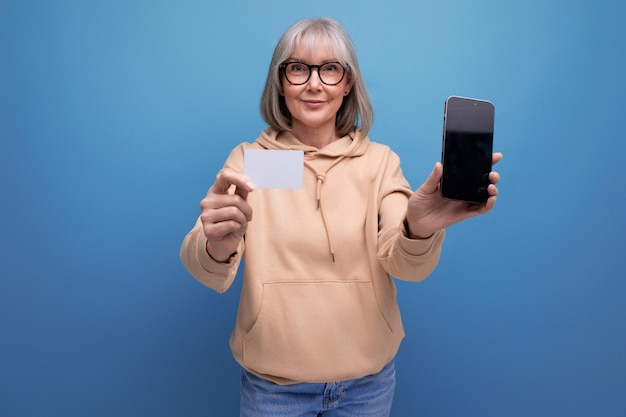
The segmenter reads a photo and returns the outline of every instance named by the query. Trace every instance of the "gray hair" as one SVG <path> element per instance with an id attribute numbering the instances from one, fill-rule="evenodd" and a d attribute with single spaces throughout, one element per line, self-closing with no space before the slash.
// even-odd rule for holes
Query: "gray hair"
<path id="1" fill-rule="evenodd" d="M 279 40 L 274 50 L 260 104 L 260 111 L 263 118 L 268 125 L 278 131 L 291 131 L 291 115 L 286 106 L 284 97 L 282 93 L 280 66 L 296 50 L 301 41 L 310 54 L 322 41 L 326 43 L 332 48 L 337 58 L 347 69 L 348 83 L 351 87 L 348 95 L 344 97 L 342 105 L 337 114 L 336 129 L 339 136 L 344 136 L 360 124 L 360 128 L 365 136 L 369 131 L 373 122 L 373 109 L 361 75 L 354 46 L 348 34 L 338 22 L 329 18 L 323 18 L 313 19 L 309 18 L 296 22 L 285 31 Z"/>

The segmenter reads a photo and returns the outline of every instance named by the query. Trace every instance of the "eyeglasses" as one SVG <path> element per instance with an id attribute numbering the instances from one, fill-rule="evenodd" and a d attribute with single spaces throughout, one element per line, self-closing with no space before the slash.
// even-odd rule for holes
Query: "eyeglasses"
<path id="1" fill-rule="evenodd" d="M 337 85 L 343 80 L 346 70 L 344 66 L 338 62 L 330 62 L 319 65 L 311 65 L 300 62 L 287 62 L 280 65 L 280 69 L 283 73 L 288 82 L 294 85 L 301 85 L 306 83 L 309 81 L 313 68 L 317 69 L 321 82 L 327 85 Z"/>

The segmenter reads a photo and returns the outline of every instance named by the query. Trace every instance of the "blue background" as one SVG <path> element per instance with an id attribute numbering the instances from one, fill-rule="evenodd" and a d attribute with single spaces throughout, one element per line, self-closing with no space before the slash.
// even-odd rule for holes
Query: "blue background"
<path id="1" fill-rule="evenodd" d="M 0 415 L 10 416 L 237 416 L 239 368 L 230 355 L 227 340 L 234 323 L 241 282 L 220 296 L 190 278 L 177 259 L 180 242 L 198 215 L 198 204 L 233 145 L 254 139 L 263 127 L 257 108 L 273 47 L 287 26 L 301 17 L 328 15 L 338 19 L 352 35 L 377 116 L 371 139 L 391 145 L 402 158 L 404 172 L 415 189 L 439 158 L 444 99 L 452 94 L 491 99 L 496 105 L 495 147 L 502 151 L 500 197 L 493 213 L 449 228 L 441 263 L 428 280 L 418 284 L 397 282 L 407 335 L 397 358 L 398 382 L 393 416 L 453 417 L 462 416 L 622 416 L 626 414 L 626 275 L 623 270 L 626 197 L 623 171 L 626 14 L 624 2 L 545 0 L 506 3 L 498 0 L 452 1 L 273 1 L 256 2 L 170 1 L 0 1 L 0 272 Z"/>

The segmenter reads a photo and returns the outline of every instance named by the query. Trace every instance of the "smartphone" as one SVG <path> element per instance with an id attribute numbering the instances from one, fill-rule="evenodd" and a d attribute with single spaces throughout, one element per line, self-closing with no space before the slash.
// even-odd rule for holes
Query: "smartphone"
<path id="1" fill-rule="evenodd" d="M 444 120 L 442 150 L 443 173 L 440 186 L 441 192 L 444 198 L 472 203 L 484 203 L 488 197 L 489 174 L 492 167 L 493 137 L 494 127 L 494 106 L 490 101 L 455 96 L 451 96 L 446 100 L 444 108 Z"/>

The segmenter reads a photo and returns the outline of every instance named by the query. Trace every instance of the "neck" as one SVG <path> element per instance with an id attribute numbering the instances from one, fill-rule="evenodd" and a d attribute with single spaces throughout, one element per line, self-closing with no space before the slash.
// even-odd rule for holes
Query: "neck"
<path id="1" fill-rule="evenodd" d="M 293 135 L 304 144 L 310 146 L 320 149 L 337 140 L 338 138 L 334 125 L 326 127 L 322 127 L 318 128 L 300 125 L 294 125 L 292 128 Z"/>

